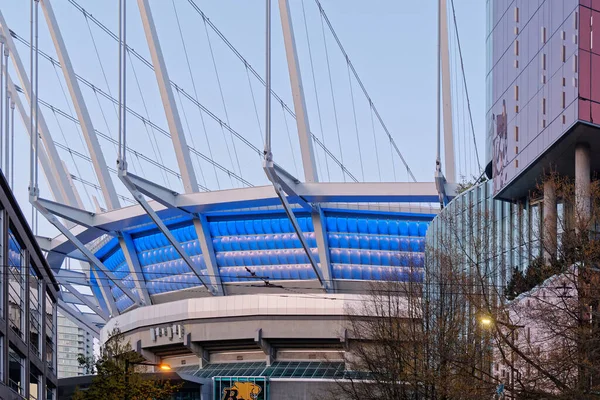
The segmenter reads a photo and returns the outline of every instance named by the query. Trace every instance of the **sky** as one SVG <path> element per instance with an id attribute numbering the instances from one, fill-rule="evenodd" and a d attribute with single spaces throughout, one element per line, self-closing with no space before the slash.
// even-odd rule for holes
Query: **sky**
<path id="1" fill-rule="evenodd" d="M 328 156 L 318 144 L 315 148 L 317 167 L 321 181 L 406 181 L 411 179 L 401 159 L 395 152 L 383 125 L 376 119 L 375 108 L 417 181 L 433 181 L 436 152 L 436 123 L 437 0 L 324 0 L 320 1 L 375 109 L 371 108 L 313 0 L 289 0 L 311 131 L 331 152 Z M 265 2 L 257 0 L 194 0 L 209 21 L 205 21 L 188 0 L 149 0 L 171 80 L 182 89 L 173 91 L 188 144 L 196 150 L 191 153 L 198 185 L 213 190 L 267 184 L 258 154 L 263 150 L 265 89 L 250 68 L 263 78 L 265 67 Z M 109 98 L 118 94 L 118 43 L 75 6 L 81 6 L 110 31 L 117 33 L 118 0 L 51 0 L 75 72 L 91 84 L 80 85 L 95 128 L 108 166 L 115 169 L 116 148 L 110 140 L 117 137 L 117 113 Z M 130 51 L 127 73 L 127 104 L 135 113 L 127 118 L 130 170 L 179 192 L 183 190 L 171 141 L 167 136 L 168 127 L 154 73 Z M 94 211 L 96 201 L 104 207 L 80 128 L 71 120 L 75 114 L 61 69 L 40 56 L 39 77 L 39 98 L 54 107 L 39 106 L 62 158 L 72 176 L 85 208 Z M 485 98 L 485 2 L 481 0 L 454 0 L 475 132 L 482 165 L 484 156 Z M 278 7 L 274 0 L 272 48 L 273 88 L 283 102 L 272 100 L 274 160 L 300 179 L 304 179 L 295 120 L 284 107 L 293 108 Z M 469 177 L 478 173 L 454 35 L 450 40 L 456 157 L 459 174 Z M 15 149 L 15 192 L 27 215 L 31 214 L 27 198 L 28 164 L 28 139 L 23 123 L 17 118 Z M 4 0 L 0 9 L 12 31 L 29 41 L 29 10 L 28 1 Z M 136 1 L 127 0 L 128 12 L 127 42 L 136 53 L 149 61 L 150 57 Z M 40 50 L 57 59 L 57 55 L 40 9 Z M 111 172 L 123 206 L 132 204 L 129 193 Z M 28 70 L 29 54 L 27 46 L 17 42 L 18 53 Z M 246 61 L 244 65 L 210 25 L 214 25 Z M 40 195 L 48 199 L 51 195 L 40 170 Z M 40 234 L 52 237 L 54 230 L 40 218 Z M 19 82 L 12 64 L 9 73 L 15 82 Z M 343 173 L 337 162 L 342 162 L 351 173 Z M 198 109 L 200 102 L 210 113 Z"/>

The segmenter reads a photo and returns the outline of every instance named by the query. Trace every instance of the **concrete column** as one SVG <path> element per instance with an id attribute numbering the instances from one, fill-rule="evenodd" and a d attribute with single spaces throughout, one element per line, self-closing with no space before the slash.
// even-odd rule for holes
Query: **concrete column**
<path id="1" fill-rule="evenodd" d="M 591 195 L 590 191 L 591 183 L 590 150 L 588 143 L 580 143 L 576 145 L 575 154 L 575 227 L 578 231 L 589 224 L 590 212 L 590 199 Z"/>
<path id="2" fill-rule="evenodd" d="M 543 207 L 543 229 L 542 234 L 543 254 L 544 260 L 547 264 L 556 256 L 557 246 L 557 206 L 555 182 L 550 179 L 549 179 L 544 182 L 543 188 L 544 192 Z"/>

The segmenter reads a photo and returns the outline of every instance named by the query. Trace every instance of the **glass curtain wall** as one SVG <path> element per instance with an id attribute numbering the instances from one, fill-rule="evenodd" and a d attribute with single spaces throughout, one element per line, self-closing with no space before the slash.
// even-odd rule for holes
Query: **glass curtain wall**
<path id="1" fill-rule="evenodd" d="M 9 323 L 12 330 L 19 336 L 24 338 L 24 323 L 23 318 L 25 289 L 23 267 L 25 264 L 25 251 L 13 233 L 13 229 L 9 229 L 8 236 L 9 247 L 8 250 L 8 274 L 9 280 L 8 291 L 9 313 Z"/>
<path id="2" fill-rule="evenodd" d="M 31 348 L 36 355 L 41 356 L 41 308 L 41 296 L 42 290 L 39 275 L 34 267 L 30 265 L 29 283 L 29 295 L 30 301 L 29 305 L 30 329 L 29 339 Z"/>

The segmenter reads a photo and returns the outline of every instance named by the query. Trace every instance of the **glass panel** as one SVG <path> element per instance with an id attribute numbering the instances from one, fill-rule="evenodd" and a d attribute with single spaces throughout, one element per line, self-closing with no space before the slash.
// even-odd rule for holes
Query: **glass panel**
<path id="1" fill-rule="evenodd" d="M 22 395 L 24 394 L 24 383 L 25 379 L 24 370 L 24 359 L 15 351 L 10 346 L 9 351 L 9 387 L 18 393 Z"/>
<path id="2" fill-rule="evenodd" d="M 26 265 L 25 260 L 25 255 L 24 250 L 11 229 L 9 229 L 8 269 L 9 280 L 8 291 L 9 315 L 9 323 L 12 330 L 19 336 L 23 338 L 24 326 L 23 316 L 24 304 L 24 283 L 23 266 Z"/>
<path id="3" fill-rule="evenodd" d="M 39 356 L 41 356 L 41 337 L 40 333 L 41 329 L 41 301 L 40 297 L 41 291 L 41 282 L 38 274 L 36 270 L 33 266 L 30 266 L 29 284 L 30 300 L 29 304 L 30 314 L 30 335 L 29 339 L 33 352 Z"/>
<path id="4" fill-rule="evenodd" d="M 57 310 L 56 309 L 56 304 L 52 299 L 49 294 L 46 294 L 46 338 L 46 361 L 48 366 L 50 370 L 54 371 L 56 363 L 55 362 L 54 352 L 53 349 L 56 342 L 56 327 L 55 323 Z"/>
<path id="5" fill-rule="evenodd" d="M 33 371 L 30 375 L 30 383 L 29 388 L 30 396 L 30 400 L 36 400 L 41 399 L 40 394 L 40 388 L 41 390 L 40 381 L 40 375 L 37 374 L 37 371 Z"/>

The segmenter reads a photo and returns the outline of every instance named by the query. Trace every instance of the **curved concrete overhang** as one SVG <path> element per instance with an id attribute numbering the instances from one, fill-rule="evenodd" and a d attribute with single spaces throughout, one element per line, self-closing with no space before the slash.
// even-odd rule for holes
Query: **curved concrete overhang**
<path id="1" fill-rule="evenodd" d="M 333 295 L 324 294 L 316 295 L 288 294 L 255 294 L 233 296 L 193 298 L 137 308 L 109 320 L 101 331 L 101 343 L 105 342 L 112 331 L 117 328 L 127 336 L 148 332 L 150 328 L 180 324 L 186 326 L 186 333 L 194 334 L 193 340 L 211 341 L 216 339 L 225 340 L 245 339 L 254 335 L 256 330 L 250 327 L 261 327 L 268 322 L 285 320 L 290 322 L 282 324 L 278 322 L 276 329 L 264 330 L 270 337 L 303 336 L 293 321 L 303 321 L 314 330 L 317 336 L 338 337 L 343 327 L 342 323 L 350 312 L 354 315 L 370 316 L 366 311 L 364 295 L 337 294 Z M 326 332 L 317 328 L 318 321 L 328 321 Z M 236 329 L 236 320 L 249 329 Z"/>

